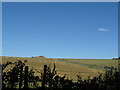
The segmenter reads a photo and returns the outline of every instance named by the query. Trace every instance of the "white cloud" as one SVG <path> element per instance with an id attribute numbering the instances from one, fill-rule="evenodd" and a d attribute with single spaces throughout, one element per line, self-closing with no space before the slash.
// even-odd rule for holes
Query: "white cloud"
<path id="1" fill-rule="evenodd" d="M 97 30 L 105 32 L 109 30 L 104 28 L 100 28 Z"/>

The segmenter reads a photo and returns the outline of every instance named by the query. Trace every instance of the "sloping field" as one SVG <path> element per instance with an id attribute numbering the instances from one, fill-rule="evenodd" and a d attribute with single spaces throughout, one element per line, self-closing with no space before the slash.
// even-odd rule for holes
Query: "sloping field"
<path id="1" fill-rule="evenodd" d="M 63 58 L 63 61 L 70 63 L 84 65 L 82 66 L 87 66 L 93 68 L 103 69 L 105 66 L 112 67 L 116 67 L 117 69 L 118 65 L 118 60 L 106 59 L 83 59 L 75 60 L 77 59 L 73 60 L 66 60 L 68 59 L 64 60 Z"/>
<path id="2" fill-rule="evenodd" d="M 94 60 L 90 59 L 60 59 L 44 58 L 34 57 L 34 58 L 18 57 L 2 57 L 2 62 L 3 64 L 9 61 L 10 62 L 15 62 L 16 60 L 20 60 L 22 61 L 27 60 L 27 65 L 31 67 L 29 68 L 33 68 L 33 69 L 36 73 L 34 74 L 39 75 L 41 74 L 38 72 L 42 72 L 43 70 L 43 68 L 45 64 L 47 65 L 51 65 L 52 68 L 55 62 L 56 66 L 57 74 L 61 75 L 61 76 L 65 74 L 66 74 L 68 78 L 71 78 L 76 81 L 77 77 L 77 75 L 81 75 L 84 79 L 85 78 L 89 76 L 93 77 L 94 76 L 98 75 L 99 73 L 103 73 L 104 71 L 103 67 L 106 66 L 112 66 L 117 67 L 118 62 L 117 60 L 107 59 L 92 59 Z M 11 66 L 8 67 L 11 68 Z"/>

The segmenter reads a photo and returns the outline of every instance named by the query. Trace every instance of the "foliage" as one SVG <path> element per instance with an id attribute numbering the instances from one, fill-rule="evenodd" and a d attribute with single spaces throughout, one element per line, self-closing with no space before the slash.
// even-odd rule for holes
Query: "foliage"
<path id="1" fill-rule="evenodd" d="M 46 71 L 46 75 L 44 71 L 43 72 L 42 71 L 40 76 L 35 76 L 33 68 L 29 70 L 28 71 L 27 80 L 29 90 L 30 88 L 34 88 L 37 89 L 42 88 L 42 85 L 41 85 L 43 82 L 44 81 L 45 85 L 45 89 L 66 89 L 71 90 L 69 89 L 82 90 L 87 90 L 91 89 L 96 90 L 119 90 L 120 88 L 120 74 L 116 68 L 112 67 L 105 67 L 106 71 L 105 74 L 101 74 L 101 73 L 97 76 L 93 77 L 92 80 L 89 76 L 87 79 L 82 79 L 82 77 L 81 75 L 77 75 L 78 80 L 76 81 L 78 82 L 73 82 L 72 79 L 68 79 L 67 80 L 66 75 L 62 76 L 59 76 L 57 73 L 56 69 L 56 65 L 54 64 L 53 70 L 51 66 L 52 65 L 47 66 Z M 8 88 L 24 88 L 25 84 L 25 74 L 26 60 L 25 62 L 19 61 L 12 63 L 11 62 L 7 62 L 7 63 L 2 65 L 3 70 L 2 71 L 2 83 L 3 89 Z M 4 71 L 6 67 L 10 65 L 11 64 L 15 65 L 9 71 L 5 72 Z M 45 81 L 44 79 L 43 81 L 43 77 L 45 77 Z"/>

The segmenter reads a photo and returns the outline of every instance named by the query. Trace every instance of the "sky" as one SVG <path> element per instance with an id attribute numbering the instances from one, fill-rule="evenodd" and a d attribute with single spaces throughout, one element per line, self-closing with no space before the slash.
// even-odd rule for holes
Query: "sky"
<path id="1" fill-rule="evenodd" d="M 0 56 L 2 56 L 2 3 L 0 1 L 0 14 L 1 12 L 0 17 Z"/>
<path id="2" fill-rule="evenodd" d="M 118 7 L 118 3 L 116 2 L 87 2 L 78 2 L 60 2 L 57 3 L 53 2 L 39 2 L 35 3 L 31 2 L 14 3 L 16 2 L 6 3 L 8 2 L 2 4 L 2 13 L 3 17 L 2 24 L 3 31 L 2 32 L 3 38 L 2 43 L 3 47 L 2 50 L 2 55 L 5 56 L 29 57 L 36 56 L 41 56 L 41 55 L 45 56 L 49 58 L 80 58 L 101 59 L 106 59 L 116 57 L 118 56 L 118 13 L 117 11 Z"/>
<path id="3" fill-rule="evenodd" d="M 2 0 L 2 2 L 119 2 L 119 0 Z"/>

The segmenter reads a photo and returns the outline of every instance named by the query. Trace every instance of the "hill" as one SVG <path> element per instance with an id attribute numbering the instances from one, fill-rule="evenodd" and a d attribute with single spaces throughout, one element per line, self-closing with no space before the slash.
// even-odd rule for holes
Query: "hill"
<path id="1" fill-rule="evenodd" d="M 27 63 L 26 64 L 35 71 L 36 76 L 37 75 L 41 74 L 38 72 L 42 72 L 43 68 L 43 67 L 46 63 L 46 65 L 51 65 L 51 68 L 54 64 L 55 62 L 56 66 L 57 74 L 63 76 L 65 73 L 69 79 L 70 78 L 71 78 L 76 81 L 76 79 L 77 75 L 81 75 L 84 79 L 85 78 L 89 76 L 93 77 L 94 76 L 99 75 L 99 73 L 104 73 L 104 67 L 106 66 L 110 66 L 117 67 L 118 63 L 118 61 L 117 60 L 107 59 L 66 59 L 62 58 L 64 59 L 50 58 L 44 58 L 36 57 L 32 58 L 24 57 L 9 57 L 4 56 L 0 57 L 2 58 L 2 64 L 3 64 L 7 62 L 15 62 L 17 60 L 25 61 L 26 59 Z M 9 66 L 10 69 L 13 66 Z"/>

